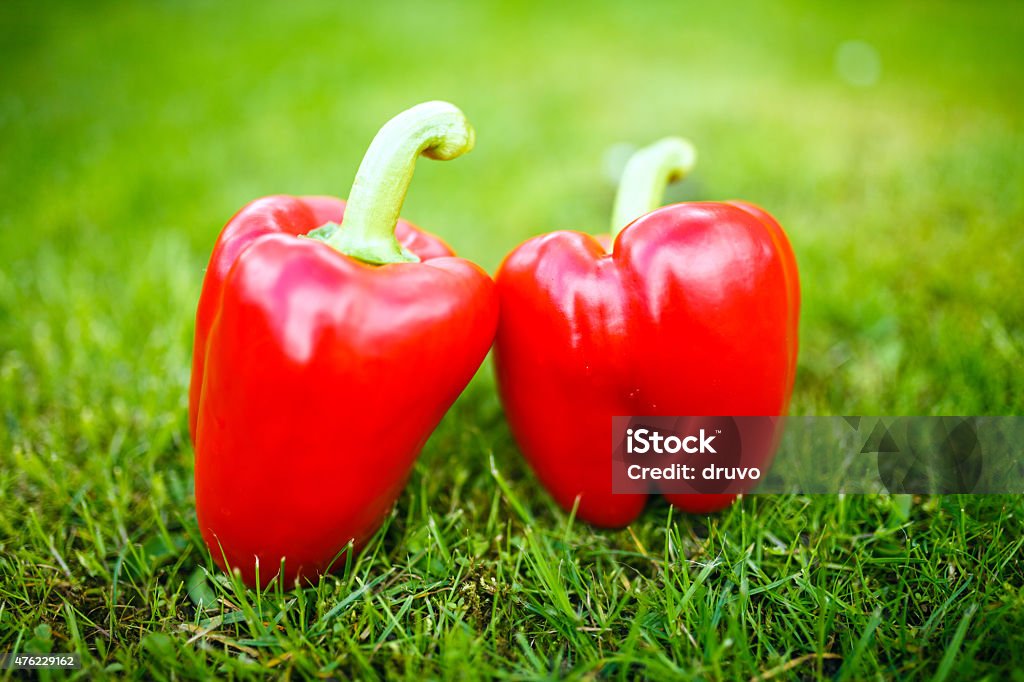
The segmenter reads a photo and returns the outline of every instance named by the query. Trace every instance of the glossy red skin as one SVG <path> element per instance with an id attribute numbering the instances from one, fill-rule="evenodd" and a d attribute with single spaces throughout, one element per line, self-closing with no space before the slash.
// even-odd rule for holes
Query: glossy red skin
<path id="1" fill-rule="evenodd" d="M 669 205 L 641 217 L 620 232 L 610 255 L 600 239 L 580 232 L 557 231 L 528 240 L 506 258 L 495 277 L 502 311 L 494 351 L 499 389 L 513 436 L 541 481 L 564 510 L 571 509 L 579 495 L 578 517 L 600 527 L 622 527 L 633 521 L 643 509 L 648 495 L 616 495 L 611 492 L 611 417 L 621 415 L 725 416 L 786 414 L 795 376 L 800 296 L 796 260 L 781 226 L 762 209 L 742 202 L 707 202 Z M 713 512 L 732 503 L 734 495 L 665 495 L 671 503 L 688 512 Z"/>
<path id="2" fill-rule="evenodd" d="M 340 223 L 345 203 L 333 198 L 276 196 L 257 200 L 244 208 L 224 227 L 211 257 L 198 307 L 190 400 L 190 425 L 196 450 L 195 483 L 199 527 L 216 563 L 238 569 L 247 585 L 267 584 L 286 557 L 284 584 L 325 573 L 350 540 L 357 549 L 377 530 L 396 500 L 424 442 L 473 375 L 489 349 L 497 322 L 497 301 L 492 280 L 476 265 L 455 257 L 442 241 L 400 221 L 395 234 L 423 262 L 370 266 L 343 255 L 321 241 L 295 237 L 330 221 Z"/>

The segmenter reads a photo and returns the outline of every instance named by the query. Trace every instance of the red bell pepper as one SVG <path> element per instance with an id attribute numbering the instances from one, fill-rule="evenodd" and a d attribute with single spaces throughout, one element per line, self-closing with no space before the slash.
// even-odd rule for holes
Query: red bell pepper
<path id="1" fill-rule="evenodd" d="M 683 140 L 669 138 L 638 152 L 628 162 L 615 204 L 612 238 L 597 238 L 580 232 L 560 231 L 529 239 L 506 257 L 496 276 L 501 312 L 495 348 L 495 364 L 499 389 L 513 436 L 539 478 L 562 507 L 569 511 L 579 498 L 577 516 L 597 526 L 622 527 L 640 514 L 648 495 L 612 495 L 612 416 L 696 416 L 783 415 L 787 410 L 795 375 L 800 292 L 794 254 L 780 225 L 762 209 L 743 202 L 682 203 L 658 208 L 667 181 L 688 173 L 695 160 L 694 148 Z M 686 511 L 705 512 L 728 506 L 734 495 L 666 495 L 671 502 Z"/>
<path id="2" fill-rule="evenodd" d="M 451 104 L 430 101 L 400 114 L 380 130 L 359 167 L 348 203 L 328 197 L 271 196 L 251 202 L 227 223 L 213 250 L 198 306 L 190 401 L 190 425 L 196 452 L 195 483 L 199 527 L 216 563 L 237 570 L 248 585 L 265 584 L 282 568 L 285 584 L 326 572 L 351 543 L 357 550 L 377 530 L 398 496 L 424 442 L 475 372 L 490 347 L 497 322 L 497 301 L 492 280 L 477 265 L 456 257 L 442 241 L 398 218 L 418 155 L 450 160 L 472 149 L 474 134 L 461 112 Z"/>

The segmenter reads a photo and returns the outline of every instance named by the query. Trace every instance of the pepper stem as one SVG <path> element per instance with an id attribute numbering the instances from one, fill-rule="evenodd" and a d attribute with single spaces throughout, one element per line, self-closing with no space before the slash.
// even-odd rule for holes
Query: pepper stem
<path id="1" fill-rule="evenodd" d="M 678 137 L 667 137 L 637 151 L 628 160 L 621 178 L 613 207 L 611 231 L 613 240 L 623 228 L 638 218 L 661 206 L 665 190 L 669 183 L 680 180 L 690 173 L 696 162 L 696 150 L 689 141 Z"/>
<path id="2" fill-rule="evenodd" d="M 317 232 L 326 243 L 345 254 L 371 264 L 418 262 L 419 258 L 401 246 L 393 234 L 414 172 L 416 160 L 420 155 L 439 160 L 450 160 L 470 151 L 474 147 L 475 133 L 464 114 L 452 104 L 440 101 L 430 101 L 415 106 L 399 114 L 387 122 L 373 139 L 357 171 L 340 227 Z"/>

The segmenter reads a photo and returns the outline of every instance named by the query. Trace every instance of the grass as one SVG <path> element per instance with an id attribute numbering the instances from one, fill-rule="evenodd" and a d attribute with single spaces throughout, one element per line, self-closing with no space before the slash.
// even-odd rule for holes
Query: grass
<path id="1" fill-rule="evenodd" d="M 172 3 L 32 6 L 17 2 L 0 5 L 0 492 L 0 651 L 77 651 L 85 659 L 80 678 L 110 674 L 149 679 L 319 677 L 829 678 L 1020 679 L 1024 663 L 1024 503 L 1017 497 L 749 497 L 719 516 L 680 516 L 658 501 L 624 532 L 596 531 L 554 507 L 527 470 L 509 437 L 486 365 L 430 440 L 392 517 L 363 554 L 312 589 L 246 591 L 213 568 L 196 528 L 185 404 L 194 308 L 208 251 L 224 220 L 249 199 L 276 192 L 345 194 L 369 137 L 387 117 L 417 101 L 440 97 L 460 103 L 478 129 L 478 150 L 452 163 L 421 162 L 404 213 L 492 271 L 504 253 L 528 236 L 553 228 L 604 229 L 612 200 L 605 153 L 611 145 L 685 133 L 702 153 L 695 176 L 670 192 L 670 199 L 743 197 L 766 206 L 788 227 L 803 281 L 802 351 L 793 411 L 803 414 L 1021 414 L 1024 410 L 1024 298 L 1019 294 L 1024 248 L 1024 127 L 1019 116 L 1024 14 L 1018 5 L 747 5 L 731 12 L 672 4 L 558 4 L 539 13 L 442 2 L 425 15 L 421 7 Z M 873 44 L 883 65 L 877 85 L 856 88 L 837 77 L 832 61 L 838 44 L 852 38 Z"/>

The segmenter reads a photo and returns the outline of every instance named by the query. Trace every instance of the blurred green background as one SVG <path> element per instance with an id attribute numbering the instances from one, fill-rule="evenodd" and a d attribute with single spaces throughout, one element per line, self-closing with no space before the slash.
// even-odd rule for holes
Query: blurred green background
<path id="1" fill-rule="evenodd" d="M 102 592 L 121 541 L 143 546 L 161 527 L 191 528 L 191 449 L 187 439 L 186 397 L 193 317 L 206 259 L 222 224 L 248 200 L 273 193 L 346 195 L 363 152 L 379 126 L 394 114 L 424 99 L 447 99 L 461 106 L 477 129 L 476 151 L 451 163 L 420 162 L 403 214 L 493 272 L 505 253 L 529 236 L 553 229 L 606 230 L 613 196 L 612 150 L 671 134 L 689 136 L 701 154 L 694 175 L 669 193 L 669 200 L 742 198 L 763 205 L 785 225 L 797 253 L 804 295 L 800 365 L 792 410 L 807 414 L 1020 414 L 1024 405 L 1024 299 L 1021 295 L 1024 228 L 1024 3 L 810 3 L 782 3 L 372 3 L 112 2 L 0 4 L 0 551 L 7 554 L 5 591 L 37 586 L 21 609 L 0 610 L 0 645 L 36 626 L 33 613 L 51 603 L 48 572 L 32 568 L 67 548 L 65 572 Z M 486 477 L 486 444 L 501 443 L 500 461 L 520 472 L 519 492 L 535 497 L 503 430 L 489 372 L 483 372 L 447 423 L 480 430 L 485 447 L 466 454 L 466 475 Z M 91 502 L 99 505 L 98 547 L 83 549 Z M 436 444 L 423 455 L 428 467 L 448 460 Z M 203 559 L 194 537 L 183 575 Z M 174 571 L 159 589 L 174 590 Z"/>
<path id="2" fill-rule="evenodd" d="M 605 230 L 614 189 L 606 152 L 617 143 L 644 144 L 669 133 L 689 136 L 700 150 L 693 178 L 670 191 L 669 200 L 743 198 L 767 207 L 786 226 L 797 251 L 805 297 L 797 412 L 998 413 L 1020 411 L 1023 307 L 1019 286 L 1024 208 L 1024 127 L 1021 120 L 1022 5 L 967 4 L 745 4 L 715 9 L 705 3 L 409 4 L 70 3 L 38 7 L 14 1 L 0 8 L 4 67 L 0 73 L 0 248 L 3 254 L 0 329 L 17 358 L 44 373 L 70 358 L 40 358 L 39 333 L 62 347 L 65 323 L 43 326 L 47 312 L 74 323 L 74 306 L 84 306 L 80 329 L 60 356 L 101 342 L 91 325 L 105 324 L 120 341 L 127 325 L 152 343 L 153 305 L 184 327 L 189 323 L 207 253 L 226 218 L 250 199 L 272 193 L 347 193 L 360 157 L 378 126 L 416 101 L 445 98 L 461 106 L 478 129 L 478 145 L 471 155 L 450 163 L 421 162 L 403 214 L 492 271 L 505 253 L 528 236 L 552 229 Z M 126 306 L 147 276 L 159 298 L 137 312 Z M 177 359 L 164 369 L 180 379 L 185 370 Z M 149 362 L 143 347 L 125 360 Z M 844 66 L 842 44 L 857 41 Z"/>

